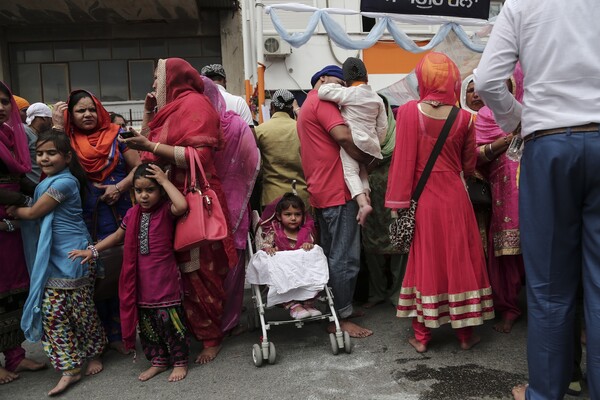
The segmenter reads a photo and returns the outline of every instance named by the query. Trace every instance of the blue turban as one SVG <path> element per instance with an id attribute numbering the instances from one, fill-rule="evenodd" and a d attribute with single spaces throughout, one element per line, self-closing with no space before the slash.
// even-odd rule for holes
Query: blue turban
<path id="1" fill-rule="evenodd" d="M 341 68 L 335 65 L 328 65 L 318 72 L 313 75 L 311 79 L 311 85 L 313 88 L 321 76 L 331 76 L 336 77 L 342 80 L 343 80 L 343 73 Z"/>

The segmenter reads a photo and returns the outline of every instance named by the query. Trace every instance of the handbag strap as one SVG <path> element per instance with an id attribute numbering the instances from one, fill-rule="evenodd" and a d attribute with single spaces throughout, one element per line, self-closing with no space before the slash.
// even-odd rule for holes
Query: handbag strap
<path id="1" fill-rule="evenodd" d="M 92 214 L 92 230 L 91 234 L 93 243 L 97 243 L 98 241 L 97 235 L 98 215 L 98 207 L 100 203 L 100 197 L 98 197 L 95 204 Z M 118 213 L 114 205 L 107 205 L 111 211 L 118 228 L 122 219 Z"/>
<path id="2" fill-rule="evenodd" d="M 187 148 L 186 150 L 188 154 L 189 162 L 189 174 L 186 174 L 185 184 L 185 188 L 188 189 L 187 180 L 189 175 L 191 180 L 190 185 L 191 188 L 202 191 L 210 188 L 210 186 L 206 176 L 198 154 L 193 148 Z M 200 174 L 203 180 L 202 182 L 198 183 L 196 172 L 200 170 Z M 200 185 L 198 188 L 198 184 Z"/>
<path id="3" fill-rule="evenodd" d="M 458 114 L 459 109 L 457 107 L 453 107 L 449 114 L 438 138 L 436 142 L 418 183 L 412 196 L 412 200 L 418 201 L 436 161 L 440 153 L 451 128 Z"/>

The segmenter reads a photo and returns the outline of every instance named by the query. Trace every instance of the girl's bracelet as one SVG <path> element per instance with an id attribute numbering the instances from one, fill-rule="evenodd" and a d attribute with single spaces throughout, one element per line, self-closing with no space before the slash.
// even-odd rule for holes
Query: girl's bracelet
<path id="1" fill-rule="evenodd" d="M 156 152 L 156 151 L 161 143 L 159 142 L 157 142 L 154 147 L 152 151 L 152 154 L 155 154 Z"/>
<path id="2" fill-rule="evenodd" d="M 95 246 L 93 245 L 86 246 L 88 247 L 86 248 L 92 252 L 92 258 L 95 260 L 97 260 L 99 256 L 99 254 Z"/>

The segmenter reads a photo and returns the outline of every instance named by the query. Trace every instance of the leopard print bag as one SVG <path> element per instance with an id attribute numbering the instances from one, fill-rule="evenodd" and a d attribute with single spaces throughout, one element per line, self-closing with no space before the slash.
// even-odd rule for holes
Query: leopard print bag
<path id="1" fill-rule="evenodd" d="M 399 216 L 389 225 L 389 235 L 392 246 L 399 250 L 400 254 L 408 254 L 409 252 L 414 235 L 415 225 L 415 216 L 417 204 L 415 200 L 411 199 L 409 208 L 398 210 Z"/>

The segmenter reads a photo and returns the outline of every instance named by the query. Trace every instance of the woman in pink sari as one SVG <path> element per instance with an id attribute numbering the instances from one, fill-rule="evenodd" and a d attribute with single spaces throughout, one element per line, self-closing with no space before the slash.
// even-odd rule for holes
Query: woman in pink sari
<path id="1" fill-rule="evenodd" d="M 522 314 L 519 305 L 519 294 L 524 283 L 524 267 L 520 242 L 518 202 L 517 171 L 519 163 L 511 160 L 505 155 L 512 138 L 519 133 L 507 133 L 502 131 L 495 121 L 492 111 L 486 106 L 479 110 L 476 121 L 476 141 L 478 149 L 478 162 L 491 186 L 492 202 L 491 219 L 488 237 L 488 272 L 493 291 L 495 309 L 501 316 L 501 321 L 494 325 L 494 329 L 499 332 L 510 333 L 515 320 Z M 523 101 L 523 73 L 518 63 L 513 76 L 508 85 L 518 101 Z"/>
<path id="2" fill-rule="evenodd" d="M 219 116 L 207 97 L 203 94 L 204 85 L 199 73 L 185 60 L 177 58 L 159 59 L 155 73 L 154 92 L 147 95 L 141 135 L 137 133 L 133 138 L 123 140 L 130 148 L 143 151 L 141 160 L 155 162 L 170 169 L 170 179 L 179 190 L 183 192 L 188 165 L 188 156 L 185 150 L 192 149 L 198 153 L 208 180 L 227 216 L 227 202 L 215 169 L 214 152 L 222 146 L 223 140 Z M 224 307 L 225 295 L 223 284 L 229 270 L 237 264 L 237 255 L 231 235 L 222 241 L 205 245 L 183 252 L 175 253 L 182 276 L 184 295 L 183 306 L 187 320 L 187 326 L 197 339 L 203 342 L 204 348 L 195 361 L 202 364 L 212 361 L 220 351 L 223 334 L 221 326 Z"/>
<path id="3" fill-rule="evenodd" d="M 253 134 L 247 123 L 237 114 L 232 111 L 227 111 L 225 101 L 215 83 L 209 78 L 202 76 L 204 84 L 204 93 L 209 99 L 219 115 L 223 134 L 224 143 L 223 148 L 216 152 L 214 156 L 215 169 L 220 180 L 226 197 L 234 243 L 238 256 L 238 263 L 228 274 L 224 284 L 226 295 L 225 308 L 222 323 L 223 332 L 229 332 L 238 325 L 242 309 L 245 274 L 245 251 L 247 243 L 247 236 L 250 225 L 250 211 L 248 206 L 250 197 L 260 168 L 260 154 Z"/>
<path id="4" fill-rule="evenodd" d="M 437 328 L 449 322 L 459 338 L 461 349 L 468 350 L 481 340 L 471 329 L 494 317 L 491 289 L 486 272 L 484 255 L 474 213 L 461 174 L 472 175 L 476 162 L 475 141 L 470 114 L 460 109 L 418 201 L 415 218 L 415 229 L 397 308 L 397 317 L 413 317 L 414 337 L 408 341 L 419 352 L 426 352 L 431 338 L 430 328 Z M 450 112 L 458 99 L 460 84 L 460 74 L 454 62 L 444 54 L 433 52 L 426 55 L 415 68 L 419 86 L 420 100 L 409 102 L 399 108 L 397 118 L 396 143 L 391 163 L 384 206 L 393 210 L 408 208 L 412 195 Z"/>
<path id="5" fill-rule="evenodd" d="M 22 205 L 25 197 L 20 193 L 21 183 L 25 173 L 31 171 L 31 162 L 26 134 L 21 121 L 18 107 L 12 94 L 6 85 L 0 81 L 0 253 L 2 257 L 0 264 L 0 352 L 4 353 L 5 367 L 0 366 L 0 384 L 8 383 L 18 378 L 18 372 L 45 368 L 44 364 L 25 358 L 25 351 L 20 344 L 25 340 L 20 324 L 23 307 L 28 294 L 29 280 L 19 222 L 9 217 L 5 209 L 4 205 Z"/>

